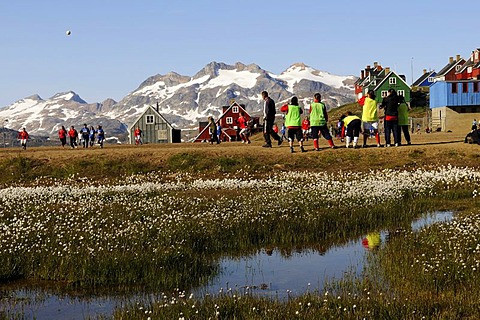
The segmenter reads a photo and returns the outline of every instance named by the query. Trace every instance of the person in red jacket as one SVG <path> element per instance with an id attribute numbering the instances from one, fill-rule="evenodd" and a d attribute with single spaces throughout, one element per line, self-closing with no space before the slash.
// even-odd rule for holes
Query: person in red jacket
<path id="1" fill-rule="evenodd" d="M 310 121 L 308 117 L 305 117 L 303 121 L 302 122 L 302 132 L 304 141 L 308 141 L 309 134 L 310 128 Z"/>
<path id="2" fill-rule="evenodd" d="M 67 136 L 68 134 L 64 126 L 63 125 L 59 131 L 58 130 L 58 135 L 61 142 L 63 148 L 65 148 Z"/>
<path id="3" fill-rule="evenodd" d="M 72 149 L 77 147 L 78 145 L 77 146 L 78 131 L 73 127 L 75 126 L 71 126 L 70 130 L 69 130 L 68 134 L 70 141 L 70 145 Z"/>
<path id="4" fill-rule="evenodd" d="M 247 121 L 243 113 L 241 112 L 238 119 L 237 120 L 240 130 L 239 134 L 241 139 L 242 139 L 242 143 L 245 143 L 250 144 L 251 142 L 248 137 L 249 131 L 248 124 L 247 126 Z"/>
<path id="5" fill-rule="evenodd" d="M 138 126 L 134 131 L 135 144 L 138 145 L 139 145 L 143 144 L 141 139 L 142 135 L 142 131 Z"/>
<path id="6" fill-rule="evenodd" d="M 18 134 L 18 139 L 20 139 L 21 145 L 24 150 L 26 150 L 27 144 L 28 138 L 29 140 L 29 135 L 24 127 Z"/>

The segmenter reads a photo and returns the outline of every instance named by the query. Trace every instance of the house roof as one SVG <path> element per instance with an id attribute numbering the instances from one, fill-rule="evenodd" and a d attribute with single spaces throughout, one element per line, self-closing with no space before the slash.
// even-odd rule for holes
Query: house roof
<path id="1" fill-rule="evenodd" d="M 435 71 L 429 71 L 431 72 L 426 72 L 421 75 L 412 85 L 412 87 L 417 86 L 418 86 L 422 83 L 427 79 L 435 74 Z"/>
<path id="2" fill-rule="evenodd" d="M 173 127 L 153 106 L 149 105 L 148 105 L 142 113 L 130 124 L 127 126 L 130 128 L 136 123 L 144 116 L 146 112 L 149 108 L 159 117 L 172 129 L 173 129 Z"/>
<path id="3" fill-rule="evenodd" d="M 459 74 L 460 74 L 464 72 L 467 68 L 474 65 L 474 63 L 472 59 L 468 59 L 459 70 L 454 73 Z"/>
<path id="4" fill-rule="evenodd" d="M 374 90 L 376 91 L 386 80 L 387 79 L 393 74 L 402 81 L 405 85 L 405 86 L 409 88 L 409 86 L 405 81 L 402 76 L 399 75 L 393 71 L 391 71 L 378 83 Z"/>
<path id="5" fill-rule="evenodd" d="M 216 124 L 231 110 L 234 105 L 238 106 L 243 112 L 249 116 L 250 116 L 248 112 L 238 103 L 237 102 L 233 102 L 224 112 L 215 122 Z M 207 129 L 208 131 L 208 124 L 207 126 L 203 128 L 203 130 L 199 132 L 199 133 L 193 140 L 194 143 Z M 223 129 L 222 128 L 222 132 L 223 132 L 226 134 Z M 229 137 L 231 138 L 230 135 Z"/>
<path id="6" fill-rule="evenodd" d="M 460 63 L 466 61 L 462 58 L 461 57 L 458 61 L 456 60 L 455 60 L 451 63 L 448 64 L 437 73 L 436 77 L 439 77 L 444 76 L 453 68 Z"/>

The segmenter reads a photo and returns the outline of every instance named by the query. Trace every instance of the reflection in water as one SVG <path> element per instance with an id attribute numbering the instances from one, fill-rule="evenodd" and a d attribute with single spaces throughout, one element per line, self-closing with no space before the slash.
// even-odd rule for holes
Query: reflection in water
<path id="1" fill-rule="evenodd" d="M 315 290 L 322 291 L 325 280 L 341 279 L 347 273 L 358 277 L 363 269 L 364 257 L 370 251 L 386 243 L 390 237 L 408 231 L 401 228 L 389 231 L 371 232 L 360 238 L 344 245 L 331 247 L 327 250 L 321 246 L 314 249 L 281 251 L 275 248 L 267 248 L 252 256 L 234 259 L 224 259 L 219 262 L 221 271 L 219 276 L 215 278 L 206 286 L 193 291 L 195 296 L 206 294 L 215 294 L 224 290 L 254 291 L 258 294 L 282 298 L 290 294 L 298 295 Z M 112 315 L 114 308 L 119 307 L 129 302 L 152 300 L 157 300 L 152 296 L 141 295 L 96 297 L 83 298 L 52 294 L 41 290 L 27 290 L 22 288 L 5 291 L 0 287 L 0 311 L 24 312 L 25 318 L 50 319 L 81 319 L 103 315 L 108 317 Z M 410 226 L 411 230 L 416 231 L 431 224 L 451 220 L 453 216 L 452 212 L 436 212 L 414 222 Z"/>
<path id="2" fill-rule="evenodd" d="M 411 230 L 416 231 L 433 223 L 449 221 L 453 216 L 452 212 L 436 212 L 413 222 L 409 225 L 410 230 L 399 228 L 391 231 L 371 232 L 365 236 L 341 246 L 335 246 L 326 251 L 309 249 L 298 252 L 290 252 L 286 255 L 281 251 L 269 248 L 252 256 L 234 259 L 225 259 L 220 262 L 220 275 L 211 281 L 209 285 L 196 291 L 195 294 L 214 294 L 226 290 L 254 290 L 258 294 L 270 296 L 284 297 L 290 294 L 300 294 L 314 290 L 322 291 L 325 280 L 339 280 L 346 274 L 360 276 L 363 269 L 364 259 L 366 252 L 377 248 L 391 237 Z"/>

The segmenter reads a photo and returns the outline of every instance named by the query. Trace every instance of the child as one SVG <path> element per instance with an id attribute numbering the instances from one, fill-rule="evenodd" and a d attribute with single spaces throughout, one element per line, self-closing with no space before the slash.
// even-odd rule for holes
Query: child
<path id="1" fill-rule="evenodd" d="M 344 126 L 346 127 L 346 148 L 349 148 L 350 143 L 353 139 L 353 148 L 357 148 L 358 143 L 359 135 L 361 131 L 361 119 L 357 116 L 353 115 L 350 111 L 348 111 L 343 119 Z"/>
<path id="2" fill-rule="evenodd" d="M 310 107 L 310 123 L 314 146 L 315 151 L 319 151 L 319 145 L 318 141 L 319 137 L 319 132 L 327 140 L 331 148 L 335 148 L 332 137 L 329 132 L 327 124 L 328 119 L 327 111 L 325 105 L 321 101 L 321 96 L 318 92 L 314 96 L 314 101 Z"/>
<path id="3" fill-rule="evenodd" d="M 299 143 L 300 148 L 302 152 L 306 152 L 303 146 L 302 124 L 301 119 L 301 115 L 303 111 L 298 104 L 298 97 L 292 97 L 290 105 L 285 105 L 281 107 L 280 111 L 286 113 L 285 118 L 285 124 L 288 129 L 288 137 L 290 149 L 291 153 L 295 153 L 294 152 L 293 144 L 295 137 Z"/>

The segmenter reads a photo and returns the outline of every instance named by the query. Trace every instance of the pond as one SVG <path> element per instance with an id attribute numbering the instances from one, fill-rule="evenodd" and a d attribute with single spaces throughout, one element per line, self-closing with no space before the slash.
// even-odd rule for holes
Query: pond
<path id="1" fill-rule="evenodd" d="M 359 275 L 362 270 L 366 255 L 374 248 L 385 244 L 388 240 L 389 233 L 386 229 L 382 231 L 370 233 L 346 244 L 331 247 L 326 250 L 293 250 L 286 253 L 276 249 L 264 249 L 253 255 L 237 259 L 225 258 L 219 262 L 220 273 L 205 286 L 194 290 L 193 294 L 197 297 L 207 294 L 215 294 L 222 291 L 231 290 L 242 292 L 254 292 L 261 295 L 284 298 L 289 295 L 297 295 L 316 290 L 321 291 L 326 280 L 340 280 L 345 274 Z M 89 317 L 106 316 L 111 316 L 114 309 L 130 302 L 161 299 L 155 295 L 105 296 L 86 296 L 58 295 L 52 290 L 46 290 L 37 288 L 27 289 L 20 282 L 16 287 L 0 288 L 0 316 L 23 312 L 25 318 L 48 319 L 56 318 L 60 319 L 84 319 Z M 422 218 L 412 222 L 411 227 L 414 231 L 434 223 L 449 221 L 453 218 L 453 213 L 448 211 L 427 214 Z"/>

